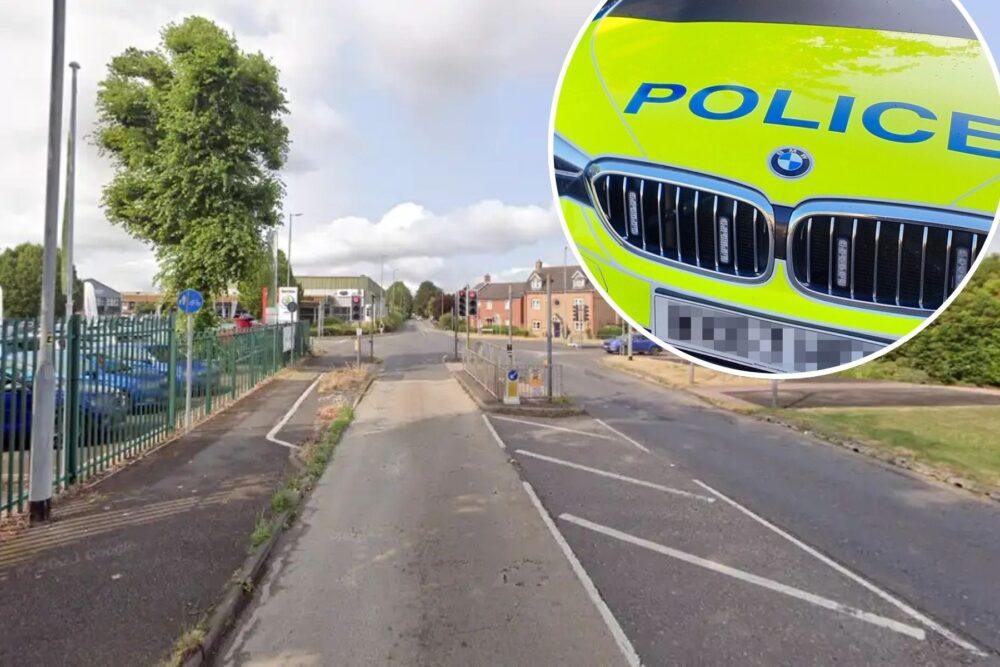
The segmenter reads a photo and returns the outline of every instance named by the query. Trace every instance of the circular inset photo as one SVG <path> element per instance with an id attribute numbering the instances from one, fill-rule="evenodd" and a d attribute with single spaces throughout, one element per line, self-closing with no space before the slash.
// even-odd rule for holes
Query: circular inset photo
<path id="1" fill-rule="evenodd" d="M 989 248 L 1000 197 L 1000 99 L 995 64 L 963 9 L 952 0 L 617 0 L 604 4 L 582 30 L 566 60 L 552 111 L 552 177 L 566 234 L 590 277 L 621 315 L 657 342 L 701 363 L 743 374 L 817 375 L 865 362 L 899 345 L 927 325 L 957 295 Z"/>

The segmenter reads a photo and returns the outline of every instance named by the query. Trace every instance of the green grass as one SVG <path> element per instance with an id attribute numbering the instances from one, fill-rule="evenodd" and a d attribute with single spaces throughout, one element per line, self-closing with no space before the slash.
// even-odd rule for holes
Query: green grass
<path id="1" fill-rule="evenodd" d="M 260 516 L 256 524 L 254 530 L 251 534 L 251 548 L 255 549 L 269 540 L 272 534 L 271 527 L 271 522 L 263 516 Z"/>
<path id="2" fill-rule="evenodd" d="M 895 361 L 879 359 L 839 373 L 836 375 L 865 380 L 881 380 L 921 384 L 929 384 L 934 383 L 933 379 L 923 371 L 905 366 Z"/>
<path id="3" fill-rule="evenodd" d="M 989 406 L 947 407 L 820 409 L 784 410 L 775 413 L 778 417 L 827 436 L 849 438 L 873 447 L 911 457 L 915 461 L 930 465 L 944 473 L 952 474 L 1000 488 L 1000 409 Z"/>

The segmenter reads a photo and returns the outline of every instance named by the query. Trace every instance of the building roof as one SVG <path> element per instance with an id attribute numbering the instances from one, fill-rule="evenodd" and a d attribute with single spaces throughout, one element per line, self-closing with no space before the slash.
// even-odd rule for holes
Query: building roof
<path id="1" fill-rule="evenodd" d="M 335 290 L 362 290 L 367 294 L 376 294 L 381 296 L 385 293 L 374 280 L 367 276 L 296 276 L 296 280 L 302 285 L 304 296 L 320 296 L 324 293 Z"/>
<path id="2" fill-rule="evenodd" d="M 92 284 L 96 293 L 112 294 L 116 296 L 120 296 L 119 292 L 111 287 L 93 278 L 87 278 L 81 282 Z"/>
<path id="3" fill-rule="evenodd" d="M 505 300 L 508 296 L 508 292 L 514 298 L 521 298 L 526 290 L 526 284 L 523 282 L 491 282 L 478 285 L 475 289 L 478 293 L 478 299 Z"/>
<path id="4" fill-rule="evenodd" d="M 541 267 L 537 266 L 528 277 L 525 283 L 529 291 L 545 291 L 544 281 L 547 276 L 551 280 L 553 292 L 591 291 L 595 289 L 580 266 L 576 265 Z M 529 285 L 536 274 L 543 278 L 543 285 L 541 290 L 532 290 Z M 576 274 L 583 278 L 585 285 L 581 288 L 572 288 L 572 282 Z M 570 285 L 564 285 L 564 275 L 566 280 Z"/>

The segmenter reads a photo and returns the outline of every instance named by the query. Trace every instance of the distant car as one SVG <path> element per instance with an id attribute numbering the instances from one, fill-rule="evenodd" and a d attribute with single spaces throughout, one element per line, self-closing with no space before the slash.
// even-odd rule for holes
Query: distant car
<path id="1" fill-rule="evenodd" d="M 662 348 L 649 339 L 642 335 L 634 334 L 632 337 L 632 350 L 634 354 L 643 354 L 656 355 L 662 353 Z M 627 348 L 627 336 L 620 336 L 618 337 L 605 340 L 603 344 L 604 349 L 610 354 L 621 354 L 623 348 Z"/>
<path id="2" fill-rule="evenodd" d="M 133 372 L 159 376 L 164 383 L 168 382 L 170 353 L 168 344 L 139 344 L 117 349 L 114 355 Z M 221 371 L 217 363 L 204 361 L 196 358 L 192 360 L 192 392 L 196 395 L 204 394 L 210 386 L 220 390 Z M 186 358 L 179 351 L 174 368 L 178 388 L 183 389 L 186 379 Z"/>

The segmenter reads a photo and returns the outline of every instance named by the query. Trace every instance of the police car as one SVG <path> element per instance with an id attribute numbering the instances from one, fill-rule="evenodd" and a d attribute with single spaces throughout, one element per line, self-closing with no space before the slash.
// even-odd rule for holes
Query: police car
<path id="1" fill-rule="evenodd" d="M 718 364 L 759 372 L 807 373 L 831 369 L 881 351 L 912 332 L 946 304 L 964 282 L 987 243 L 1000 196 L 1000 97 L 987 52 L 952 0 L 619 0 L 607 3 L 582 33 L 566 64 L 553 115 L 553 171 L 565 230 L 594 281 L 622 312 L 662 341 Z"/>

